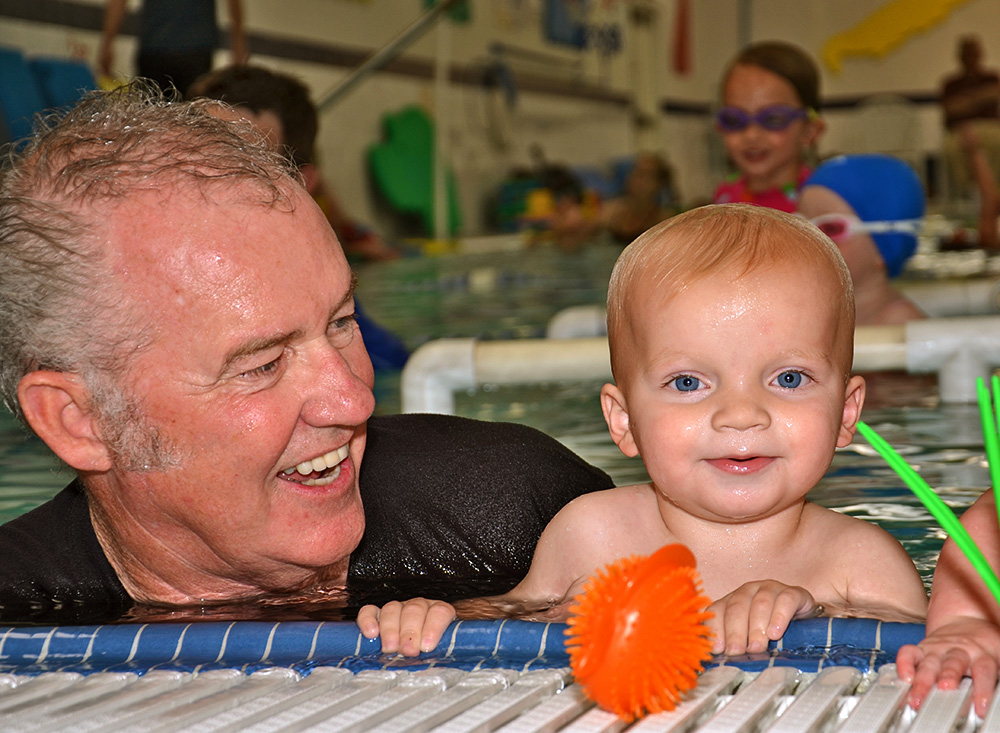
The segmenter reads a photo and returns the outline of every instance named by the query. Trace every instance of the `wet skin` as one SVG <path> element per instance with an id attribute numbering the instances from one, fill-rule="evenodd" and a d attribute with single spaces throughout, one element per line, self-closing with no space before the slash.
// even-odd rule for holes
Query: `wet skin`
<path id="1" fill-rule="evenodd" d="M 232 197 L 208 204 L 200 193 L 164 197 L 155 192 L 133 197 L 108 216 L 104 236 L 117 247 L 113 262 L 126 307 L 134 309 L 136 321 L 153 323 L 150 345 L 135 355 L 129 379 L 133 393 L 141 397 L 148 422 L 158 431 L 176 465 L 148 472 L 113 469 L 87 477 L 102 510 L 93 513 L 100 540 L 131 594 L 138 600 L 186 603 L 343 582 L 348 558 L 365 529 L 357 477 L 365 442 L 365 423 L 374 408 L 372 367 L 353 316 L 353 281 L 347 262 L 323 214 L 303 189 L 294 187 L 290 206 L 270 207 Z"/>

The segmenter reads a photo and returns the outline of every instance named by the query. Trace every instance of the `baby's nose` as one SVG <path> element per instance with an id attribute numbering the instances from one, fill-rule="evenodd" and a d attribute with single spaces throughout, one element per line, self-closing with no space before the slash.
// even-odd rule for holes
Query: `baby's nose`
<path id="1" fill-rule="evenodd" d="M 723 395 L 719 395 L 719 401 L 713 417 L 713 424 L 716 429 L 743 430 L 757 429 L 767 427 L 770 423 L 770 415 L 763 400 L 751 390 L 733 390 Z"/>

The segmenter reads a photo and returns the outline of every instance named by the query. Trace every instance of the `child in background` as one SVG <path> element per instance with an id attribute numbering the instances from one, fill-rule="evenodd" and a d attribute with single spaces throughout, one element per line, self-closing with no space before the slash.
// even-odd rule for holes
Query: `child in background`
<path id="1" fill-rule="evenodd" d="M 921 578 L 902 546 L 880 527 L 810 503 L 804 498 L 829 469 L 835 449 L 851 443 L 865 396 L 864 379 L 850 374 L 853 356 L 854 308 L 850 274 L 835 244 L 803 219 L 759 206 L 706 206 L 670 219 L 641 235 L 621 255 L 611 277 L 608 299 L 608 330 L 614 383 L 601 388 L 602 409 L 613 439 L 626 456 L 641 455 L 652 482 L 591 493 L 566 505 L 544 529 L 525 580 L 495 601 L 525 608 L 529 617 L 561 621 L 588 578 L 611 561 L 633 555 L 649 555 L 668 543 L 683 543 L 694 553 L 714 617 L 715 651 L 731 655 L 765 650 L 769 640 L 780 638 L 791 619 L 821 614 L 867 616 L 898 621 L 923 621 L 927 600 Z M 370 639 L 381 630 L 383 651 L 410 653 L 433 647 L 451 618 L 451 607 L 420 600 L 362 609 L 357 624 Z"/>
<path id="2" fill-rule="evenodd" d="M 712 199 L 716 203 L 745 202 L 794 213 L 798 190 L 810 172 L 807 161 L 826 125 L 818 116 L 819 103 L 819 71 L 809 56 L 796 46 L 780 42 L 763 42 L 748 46 L 729 63 L 723 78 L 722 98 L 723 106 L 717 113 L 715 126 L 721 136 L 729 157 L 739 174 L 719 185 Z"/>
<path id="3" fill-rule="evenodd" d="M 664 192 L 668 193 L 671 206 L 676 200 L 673 183 L 673 171 L 663 156 L 650 152 L 642 152 L 636 155 L 634 164 L 628 175 L 622 195 L 603 203 L 598 217 L 600 226 L 607 230 L 614 242 L 625 246 L 648 229 L 672 215 L 671 211 L 664 205 Z"/>
<path id="4" fill-rule="evenodd" d="M 186 98 L 206 97 L 226 102 L 259 128 L 277 148 L 285 152 L 301 172 L 307 190 L 320 206 L 334 230 L 345 253 L 351 261 L 383 261 L 397 259 L 402 254 L 386 242 L 373 230 L 347 215 L 323 177 L 315 160 L 318 129 L 318 111 L 311 99 L 308 87 L 297 78 L 259 66 L 226 66 L 199 77 L 186 92 Z"/>
<path id="5" fill-rule="evenodd" d="M 854 288 L 858 325 L 890 325 L 927 317 L 915 304 L 891 286 L 890 280 L 901 273 L 906 262 L 917 250 L 917 233 L 921 227 L 925 208 L 924 190 L 916 173 L 903 161 L 887 155 L 865 154 L 838 157 L 825 161 L 807 180 L 799 195 L 798 212 L 818 226 L 838 245 L 851 273 Z"/>
<path id="6" fill-rule="evenodd" d="M 936 682 L 941 689 L 955 689 L 964 676 L 972 676 L 975 713 L 984 717 L 997 684 L 1000 661 L 1000 606 L 955 542 L 949 538 L 944 545 L 935 570 L 927 616 L 926 638 L 917 645 L 908 645 L 901 648 L 897 656 L 897 667 L 900 678 L 913 683 L 908 701 L 913 708 L 918 708 Z M 987 491 L 963 514 L 961 521 L 995 571 L 1000 571 L 1000 541 L 995 494 L 993 489 Z"/>

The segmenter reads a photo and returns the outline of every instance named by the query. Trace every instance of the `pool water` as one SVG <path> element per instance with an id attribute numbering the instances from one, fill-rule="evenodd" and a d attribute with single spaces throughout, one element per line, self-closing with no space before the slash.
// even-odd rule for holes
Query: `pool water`
<path id="1" fill-rule="evenodd" d="M 595 246 L 573 256 L 551 249 L 409 258 L 389 263 L 360 266 L 358 296 L 369 315 L 401 336 L 410 349 L 441 337 L 474 337 L 482 339 L 536 338 L 543 336 L 549 319 L 564 307 L 603 303 L 609 275 L 620 248 Z M 899 450 L 959 515 L 990 485 L 976 407 L 937 404 L 935 378 L 874 374 L 863 419 Z M 647 480 L 641 461 L 624 457 L 608 436 L 599 405 L 600 382 L 575 382 L 524 386 L 488 386 L 456 396 L 456 413 L 470 418 L 519 422 L 544 430 L 611 475 L 618 485 Z M 932 516 L 860 436 L 853 445 L 838 451 L 829 472 L 809 496 L 817 503 L 880 524 L 902 542 L 915 561 L 928 586 L 944 535 Z M 47 500 L 72 479 L 40 441 L 27 436 L 5 410 L 0 415 L 0 522 L 8 520 Z M 377 413 L 388 414 L 399 411 L 399 373 L 379 373 L 376 377 Z"/>

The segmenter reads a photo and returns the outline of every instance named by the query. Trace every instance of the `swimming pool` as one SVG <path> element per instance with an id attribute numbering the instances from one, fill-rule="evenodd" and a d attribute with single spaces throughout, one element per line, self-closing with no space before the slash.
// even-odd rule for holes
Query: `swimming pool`
<path id="1" fill-rule="evenodd" d="M 359 270 L 359 294 L 371 314 L 400 334 L 412 349 L 435 338 L 471 337 L 483 340 L 543 337 L 550 318 L 568 306 L 603 304 L 608 277 L 621 248 L 610 246 L 587 249 L 575 256 L 548 249 L 404 260 Z M 904 455 L 959 514 L 989 485 L 976 407 L 939 404 L 935 377 L 880 373 L 868 375 L 869 394 L 863 418 Z M 599 403 L 600 381 L 518 385 L 489 385 L 455 394 L 455 414 L 482 419 L 523 422 L 551 434 L 591 462 L 605 469 L 619 485 L 647 480 L 641 461 L 624 457 L 608 436 Z M 928 585 L 944 535 L 928 512 L 860 436 L 850 447 L 838 451 L 830 471 L 809 497 L 818 503 L 882 525 L 904 544 Z M 958 276 L 995 278 L 1000 269 L 1000 258 L 986 256 L 981 252 L 922 254 L 913 261 L 908 282 L 919 283 Z M 385 374 L 377 378 L 378 411 L 399 410 L 399 375 Z M 435 304 L 434 321 L 415 319 L 410 292 L 415 290 Z M 477 317 L 502 312 L 503 318 Z"/>
<path id="2" fill-rule="evenodd" d="M 435 698 L 467 694 L 483 698 L 441 725 L 454 730 L 494 729 L 509 721 L 514 730 L 619 730 L 615 722 L 586 703 L 560 656 L 562 627 L 530 624 L 529 637 L 541 635 L 553 646 L 551 657 L 530 652 L 526 661 L 517 651 L 533 648 L 517 636 L 500 643 L 501 622 L 473 622 L 472 632 L 490 637 L 472 642 L 474 660 L 458 660 L 448 648 L 420 661 L 386 659 L 364 648 L 351 624 L 212 622 L 200 624 L 125 625 L 113 627 L 9 629 L 0 632 L 0 720 L 39 730 L 58 730 L 71 720 L 82 729 L 113 730 L 131 722 L 138 729 L 244 729 L 233 721 L 238 709 L 264 731 L 279 724 L 252 712 L 269 700 L 282 715 L 290 714 L 289 702 L 322 693 L 323 709 L 306 712 L 300 705 L 288 729 L 304 729 L 308 720 L 339 730 L 409 729 L 385 712 L 404 717 L 430 704 L 430 687 Z M 369 314 L 401 335 L 411 348 L 441 336 L 492 339 L 541 337 L 550 318 L 565 307 L 600 303 L 618 250 L 609 246 L 572 257 L 549 249 L 416 258 L 359 269 L 359 296 Z M 694 706 L 708 719 L 702 689 L 711 691 L 718 714 L 767 682 L 773 714 L 789 707 L 790 692 L 824 687 L 812 679 L 820 668 L 860 665 L 863 671 L 840 689 L 837 715 L 844 719 L 872 695 L 905 690 L 891 675 L 891 664 L 878 676 L 873 670 L 895 656 L 884 627 L 853 619 L 834 632 L 822 625 L 802 624 L 805 635 L 789 634 L 789 648 L 737 661 L 747 672 L 706 675 Z M 934 378 L 876 374 L 865 419 L 906 456 L 959 514 L 989 483 L 975 408 L 937 403 Z M 646 479 L 640 460 L 624 458 L 606 432 L 598 400 L 600 382 L 485 387 L 456 396 L 456 413 L 469 417 L 526 423 L 550 433 L 623 484 Z M 863 439 L 836 454 L 832 467 L 810 496 L 820 504 L 881 524 L 906 546 L 928 586 L 944 535 L 930 515 Z M 5 412 L 0 418 L 0 522 L 45 501 L 70 480 L 44 446 L 27 437 Z M 376 379 L 377 412 L 391 413 L 399 410 L 399 374 L 381 372 Z M 896 643 L 919 639 L 919 627 L 901 624 Z M 640 729 L 670 730 L 666 722 L 651 720 Z M 339 707 L 348 698 L 359 701 L 365 712 Z M 493 716 L 494 727 L 482 727 L 473 714 Z M 544 709 L 543 723 L 521 722 Z M 502 698 L 505 712 L 485 713 Z M 760 673 L 785 666 L 787 672 Z M 49 700 L 48 709 L 31 701 Z"/>
<path id="3" fill-rule="evenodd" d="M 603 302 L 607 280 L 621 248 L 601 245 L 570 255 L 551 248 L 513 249 L 413 258 L 358 267 L 358 295 L 370 316 L 400 335 L 411 349 L 441 337 L 472 337 L 489 340 L 543 337 L 550 318 L 567 307 Z M 975 407 L 937 404 L 934 377 L 873 374 L 864 419 L 900 451 L 959 514 L 987 487 L 989 481 Z M 551 434 L 591 462 L 605 469 L 619 485 L 647 479 L 641 461 L 624 457 L 609 438 L 598 401 L 600 381 L 511 386 L 489 386 L 456 395 L 456 414 L 481 419 L 523 422 Z M 929 513 L 860 437 L 850 447 L 838 451 L 830 471 L 810 496 L 819 503 L 881 524 L 905 545 L 928 583 L 944 536 Z M 41 442 L 27 437 L 5 410 L 0 415 L 0 521 L 5 521 L 47 500 L 70 480 Z M 994 273 L 1000 259 L 962 253 L 940 259 L 938 269 L 945 275 Z M 400 410 L 399 373 L 385 372 L 376 375 L 377 412 L 387 414 Z M 924 280 L 934 276 L 933 258 L 921 257 L 913 277 Z"/>

